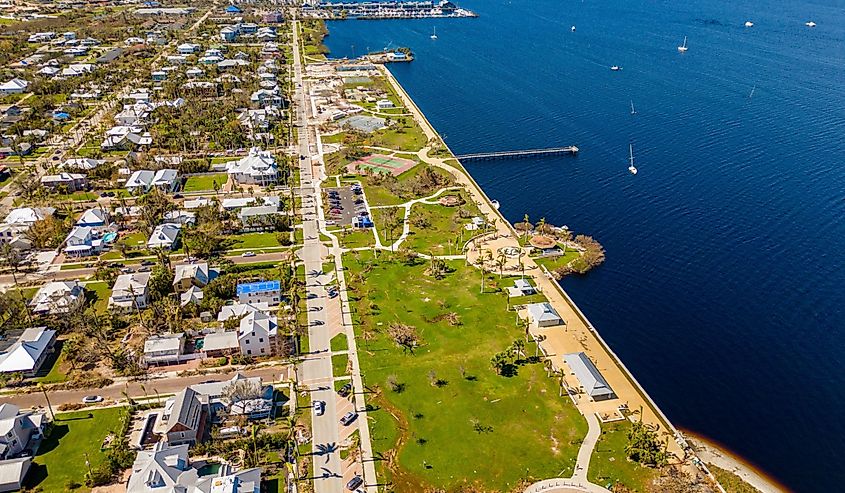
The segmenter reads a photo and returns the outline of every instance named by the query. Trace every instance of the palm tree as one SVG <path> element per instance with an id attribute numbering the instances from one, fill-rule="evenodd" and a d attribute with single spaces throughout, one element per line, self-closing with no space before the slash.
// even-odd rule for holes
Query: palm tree
<path id="1" fill-rule="evenodd" d="M 545 229 L 546 223 L 545 217 L 542 217 L 537 223 L 535 229 L 539 234 L 543 234 Z"/>
<path id="2" fill-rule="evenodd" d="M 503 269 L 506 264 L 507 258 L 507 257 L 503 251 L 500 251 L 499 254 L 496 259 L 496 264 L 499 269 L 500 275 L 500 280 L 503 276 Z"/>

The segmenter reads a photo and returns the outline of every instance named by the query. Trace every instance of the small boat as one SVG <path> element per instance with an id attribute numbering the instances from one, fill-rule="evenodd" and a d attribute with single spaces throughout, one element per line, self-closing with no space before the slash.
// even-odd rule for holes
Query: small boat
<path id="1" fill-rule="evenodd" d="M 631 115 L 636 115 L 637 112 L 636 111 L 632 100 L 631 103 Z"/>
<path id="2" fill-rule="evenodd" d="M 494 200 L 491 201 L 492 206 L 497 210 L 500 208 L 500 204 L 499 201 L 494 199 Z"/>
<path id="3" fill-rule="evenodd" d="M 809 21 L 805 23 L 806 26 L 812 28 L 816 27 L 816 23 L 812 21 Z"/>
<path id="4" fill-rule="evenodd" d="M 576 26 L 574 25 L 572 26 L 571 27 L 571 32 L 575 32 L 576 30 Z"/>
<path id="5" fill-rule="evenodd" d="M 756 84 L 755 84 L 752 89 L 749 95 L 749 99 L 753 98 L 754 93 L 756 89 Z"/>
<path id="6" fill-rule="evenodd" d="M 680 46 L 678 46 L 678 51 L 682 53 L 686 52 L 688 50 L 687 43 L 687 38 L 685 35 L 683 42 L 684 43 Z"/>
<path id="7" fill-rule="evenodd" d="M 436 26 L 435 28 L 434 26 L 432 36 L 431 34 L 430 39 L 435 40 L 438 38 L 436 34 Z"/>
<path id="8" fill-rule="evenodd" d="M 638 171 L 634 164 L 634 160 L 632 148 L 632 144 L 629 144 L 629 165 L 628 170 L 631 174 L 636 175 Z"/>
<path id="9" fill-rule="evenodd" d="M 610 70 L 615 71 L 620 71 L 621 69 L 621 67 L 617 65 L 614 65 L 610 67 Z"/>
<path id="10" fill-rule="evenodd" d="M 745 25 L 745 27 L 749 28 L 754 26 L 754 23 L 750 21 L 746 21 L 744 25 Z"/>

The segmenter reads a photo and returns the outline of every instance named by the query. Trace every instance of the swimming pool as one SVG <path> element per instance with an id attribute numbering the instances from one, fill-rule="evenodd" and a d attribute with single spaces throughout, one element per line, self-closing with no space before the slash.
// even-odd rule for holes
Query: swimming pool
<path id="1" fill-rule="evenodd" d="M 104 235 L 102 239 L 104 243 L 112 243 L 116 238 L 117 237 L 117 233 L 113 232 L 109 232 Z"/>

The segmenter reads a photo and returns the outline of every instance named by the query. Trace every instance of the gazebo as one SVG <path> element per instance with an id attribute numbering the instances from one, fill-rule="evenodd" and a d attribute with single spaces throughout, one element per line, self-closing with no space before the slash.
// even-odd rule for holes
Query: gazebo
<path id="1" fill-rule="evenodd" d="M 552 238 L 542 235 L 535 235 L 529 240 L 529 244 L 533 247 L 542 250 L 546 250 L 554 248 L 557 246 L 557 242 Z"/>

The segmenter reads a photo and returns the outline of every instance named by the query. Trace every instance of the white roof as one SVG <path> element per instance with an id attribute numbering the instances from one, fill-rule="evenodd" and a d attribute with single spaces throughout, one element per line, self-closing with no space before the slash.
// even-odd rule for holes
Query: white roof
<path id="1" fill-rule="evenodd" d="M 152 451 L 139 451 L 132 468 L 132 473 L 127 484 L 127 493 L 146 493 L 150 491 L 159 491 L 163 493 L 174 493 L 178 491 L 188 491 L 184 489 L 179 490 L 175 488 L 181 476 L 185 476 L 189 468 L 188 450 L 189 445 L 170 446 L 162 441 L 157 443 Z M 147 485 L 157 485 L 154 490 Z M 194 482 L 196 481 L 196 474 L 193 474 Z"/>
<path id="2" fill-rule="evenodd" d="M 532 318 L 535 322 L 550 321 L 557 321 L 558 323 L 562 323 L 562 319 L 553 307 L 547 301 L 542 303 L 535 303 L 527 305 L 527 309 Z"/>
<path id="3" fill-rule="evenodd" d="M 0 484 L 5 485 L 17 485 L 22 483 L 31 465 L 32 457 L 22 457 L 24 458 L 19 458 L 0 461 Z"/>
<path id="4" fill-rule="evenodd" d="M 74 158 L 66 160 L 63 164 L 63 166 L 85 170 L 89 170 L 94 169 L 104 162 L 103 160 L 97 160 L 90 158 Z"/>
<path id="5" fill-rule="evenodd" d="M 156 227 L 147 242 L 147 246 L 151 248 L 160 247 L 170 247 L 175 242 L 179 235 L 181 228 L 181 224 L 166 223 L 156 226 Z"/>
<path id="6" fill-rule="evenodd" d="M 224 199 L 221 206 L 225 209 L 235 209 L 257 204 L 261 204 L 278 208 L 280 204 L 280 200 L 278 196 L 265 196 L 261 197 L 252 197 L 230 198 Z"/>
<path id="7" fill-rule="evenodd" d="M 231 174 L 238 174 L 247 175 L 255 177 L 266 176 L 273 176 L 277 175 L 277 171 L 275 159 L 271 153 L 267 151 L 263 151 L 257 148 L 251 148 L 248 155 L 239 160 L 226 163 L 227 172 Z"/>
<path id="8" fill-rule="evenodd" d="M 277 317 L 261 311 L 256 311 L 248 314 L 240 321 L 239 330 L 239 338 L 249 337 L 254 332 L 261 334 L 265 334 L 269 336 L 274 336 L 277 332 Z"/>
<path id="9" fill-rule="evenodd" d="M 125 184 L 125 188 L 147 188 L 152 185 L 155 174 L 153 171 L 147 170 L 136 170 L 127 180 Z"/>
<path id="10" fill-rule="evenodd" d="M 190 278 L 195 278 L 205 282 L 208 280 L 208 263 L 202 262 L 203 263 L 185 264 L 180 264 L 175 266 L 174 285 L 183 279 Z"/>
<path id="11" fill-rule="evenodd" d="M 212 202 L 208 199 L 203 197 L 198 198 L 189 200 L 185 200 L 183 203 L 183 207 L 186 209 L 194 209 L 206 206 Z"/>
<path id="12" fill-rule="evenodd" d="M 106 213 L 103 209 L 96 208 L 85 210 L 75 224 L 84 224 L 105 223 L 106 219 Z"/>
<path id="13" fill-rule="evenodd" d="M 196 286 L 191 286 L 185 293 L 180 294 L 180 303 L 182 307 L 186 306 L 191 303 L 199 304 L 203 298 L 203 291 Z"/>
<path id="14" fill-rule="evenodd" d="M 268 312 L 269 310 L 269 304 L 266 302 L 259 302 L 257 303 L 237 303 L 230 305 L 224 305 L 218 315 L 217 320 L 222 322 L 231 318 L 239 318 L 249 313 L 257 311 Z"/>
<path id="15" fill-rule="evenodd" d="M 234 349 L 239 348 L 238 333 L 233 331 L 229 331 L 225 332 L 216 332 L 206 335 L 204 339 L 203 346 L 203 351 L 210 351 L 230 349 Z"/>
<path id="16" fill-rule="evenodd" d="M 125 274 L 118 276 L 112 289 L 112 297 L 122 296 L 127 296 L 131 295 L 130 291 L 134 291 L 135 295 L 139 295 L 145 292 L 150 276 L 150 272 L 146 272 L 140 273 Z"/>
<path id="17" fill-rule="evenodd" d="M 4 223 L 9 224 L 24 224 L 31 225 L 36 222 L 54 214 L 55 213 L 55 209 L 51 207 L 42 207 L 40 208 L 20 208 L 12 210 L 5 218 Z"/>
<path id="18" fill-rule="evenodd" d="M 41 287 L 37 292 L 29 304 L 33 307 L 33 312 L 38 313 L 52 312 L 57 313 L 67 312 L 73 306 L 84 296 L 84 291 L 79 282 L 75 281 L 57 281 L 51 282 Z"/>
<path id="19" fill-rule="evenodd" d="M 23 372 L 35 370 L 35 363 L 47 349 L 51 341 L 55 338 L 56 331 L 48 329 L 44 327 L 27 328 L 13 345 L 5 352 L 0 355 L 0 372 Z"/>
<path id="20" fill-rule="evenodd" d="M 24 90 L 29 86 L 29 82 L 23 79 L 18 78 L 14 78 L 0 85 L 0 90 L 6 91 L 13 90 Z"/>
<path id="21" fill-rule="evenodd" d="M 144 344 L 144 353 L 148 353 L 166 351 L 180 351 L 182 346 L 182 342 L 184 338 L 184 334 L 162 334 L 149 337 Z"/>

